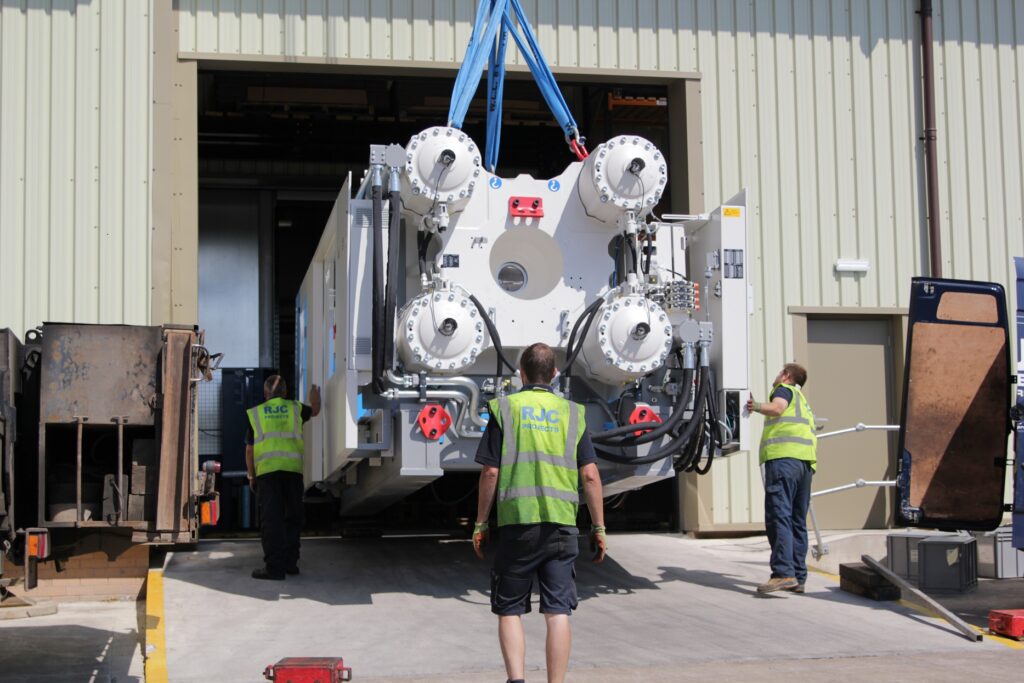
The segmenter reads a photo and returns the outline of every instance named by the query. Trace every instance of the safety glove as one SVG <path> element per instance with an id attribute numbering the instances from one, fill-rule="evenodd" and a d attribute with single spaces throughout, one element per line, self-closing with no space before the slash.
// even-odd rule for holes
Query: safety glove
<path id="1" fill-rule="evenodd" d="M 592 561 L 594 563 L 600 563 L 604 560 L 607 550 L 607 545 L 606 528 L 603 526 L 593 526 L 591 530 L 590 539 L 590 544 L 591 550 L 594 554 Z"/>
<path id="2" fill-rule="evenodd" d="M 489 533 L 489 526 L 487 521 L 475 523 L 472 536 L 473 550 L 479 559 L 484 559 L 484 555 L 482 546 L 487 542 Z"/>

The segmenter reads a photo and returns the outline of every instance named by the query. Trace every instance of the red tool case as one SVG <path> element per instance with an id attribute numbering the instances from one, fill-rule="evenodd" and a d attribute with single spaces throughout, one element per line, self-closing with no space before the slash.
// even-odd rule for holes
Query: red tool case
<path id="1" fill-rule="evenodd" d="M 992 610 L 989 614 L 989 629 L 994 633 L 1011 638 L 1020 639 L 1024 639 L 1024 610 Z"/>
<path id="2" fill-rule="evenodd" d="M 344 666 L 343 658 L 290 657 L 283 659 L 274 664 L 268 666 L 263 673 L 266 679 L 275 683 L 338 683 L 352 680 L 352 669 Z"/>

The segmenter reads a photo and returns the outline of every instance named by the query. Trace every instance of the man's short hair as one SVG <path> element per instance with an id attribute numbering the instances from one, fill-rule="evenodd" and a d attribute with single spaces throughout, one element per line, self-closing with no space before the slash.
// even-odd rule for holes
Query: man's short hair
<path id="1" fill-rule="evenodd" d="M 525 375 L 527 382 L 548 384 L 553 379 L 555 372 L 555 353 L 546 343 L 535 343 L 525 349 L 520 358 L 520 367 Z"/>
<path id="2" fill-rule="evenodd" d="M 804 367 L 796 363 L 788 363 L 783 366 L 783 371 L 789 376 L 793 383 L 802 387 L 806 386 L 807 378 L 807 372 Z"/>
<path id="3" fill-rule="evenodd" d="M 264 393 L 267 398 L 282 398 L 286 397 L 287 391 L 287 385 L 285 380 L 279 375 L 272 375 L 267 377 L 264 383 Z"/>

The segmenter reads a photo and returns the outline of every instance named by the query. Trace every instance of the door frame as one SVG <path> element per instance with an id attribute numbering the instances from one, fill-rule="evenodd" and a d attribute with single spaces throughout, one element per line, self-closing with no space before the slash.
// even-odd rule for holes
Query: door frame
<path id="1" fill-rule="evenodd" d="M 795 362 L 806 365 L 809 361 L 810 349 L 808 338 L 808 324 L 810 320 L 881 321 L 887 322 L 891 341 L 888 361 L 891 365 L 892 375 L 889 388 L 892 410 L 888 423 L 895 424 L 899 421 L 902 400 L 906 342 L 908 333 L 908 308 L 898 307 L 817 307 L 792 306 L 787 309 L 792 319 L 793 331 L 793 355 Z M 897 458 L 895 432 L 889 432 L 890 458 Z M 894 507 L 890 503 L 887 523 L 891 526 L 894 520 Z M 839 429 L 843 426 L 837 425 L 826 430 Z"/>

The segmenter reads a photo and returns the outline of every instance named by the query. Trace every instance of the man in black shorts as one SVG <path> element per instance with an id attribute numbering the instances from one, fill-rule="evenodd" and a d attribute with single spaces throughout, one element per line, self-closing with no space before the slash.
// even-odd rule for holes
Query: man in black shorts
<path id="1" fill-rule="evenodd" d="M 522 683 L 525 673 L 525 639 L 521 615 L 530 612 L 533 575 L 539 578 L 540 607 L 547 624 L 546 656 L 548 683 L 562 683 L 566 674 L 571 644 L 570 614 L 577 606 L 574 563 L 579 552 L 576 520 L 581 480 L 592 522 L 591 545 L 597 552 L 593 562 L 602 562 L 606 551 L 602 489 L 594 449 L 586 430 L 583 407 L 555 395 L 550 385 L 556 373 L 553 349 L 540 342 L 525 349 L 519 363 L 523 389 L 518 393 L 490 401 L 490 419 L 475 458 L 483 467 L 479 485 L 478 514 L 473 536 L 474 551 L 482 560 L 491 507 L 497 497 L 499 541 L 491 577 L 491 611 L 499 616 L 499 639 L 510 683 Z"/>

